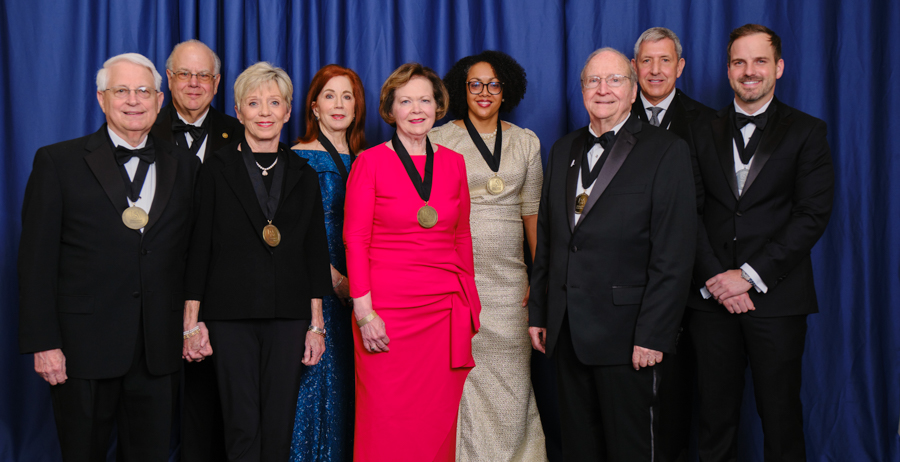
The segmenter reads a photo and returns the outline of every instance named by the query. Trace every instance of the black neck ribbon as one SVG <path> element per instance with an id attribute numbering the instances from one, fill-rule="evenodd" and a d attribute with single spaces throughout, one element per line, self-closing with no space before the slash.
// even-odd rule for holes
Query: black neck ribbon
<path id="1" fill-rule="evenodd" d="M 410 155 L 400 140 L 395 130 L 391 141 L 395 151 L 405 168 L 420 198 L 427 203 L 429 201 L 432 187 L 433 177 L 434 151 L 429 139 L 426 136 L 426 162 L 424 172 L 424 177 L 420 177 Z"/>
<path id="2" fill-rule="evenodd" d="M 599 137 L 595 137 L 589 133 L 583 150 L 581 168 L 581 175 L 582 187 L 586 190 L 592 185 L 598 176 L 616 141 L 616 134 L 612 131 L 607 131 Z M 600 144 L 604 151 L 600 158 L 596 162 L 593 168 L 590 167 L 589 156 L 588 154 L 595 144 Z"/>
<path id="3" fill-rule="evenodd" d="M 501 158 L 502 140 L 502 130 L 501 121 L 499 116 L 497 122 L 497 133 L 494 145 L 494 151 L 492 155 L 486 144 L 467 115 L 463 119 L 470 137 L 491 170 L 496 174 L 499 170 Z"/>
<path id="4" fill-rule="evenodd" d="M 320 132 L 317 139 L 330 155 L 336 166 L 345 184 L 347 183 L 349 174 L 339 154 L 334 146 L 326 136 L 321 132 Z M 355 154 L 350 150 L 351 164 Z M 349 138 L 347 144 L 349 149 Z"/>
<path id="5" fill-rule="evenodd" d="M 129 159 L 116 159 L 119 164 L 119 169 L 125 185 L 128 198 L 134 203 L 138 201 L 149 170 L 149 166 L 153 162 L 149 162 L 143 158 L 141 158 L 133 178 L 129 177 L 124 165 Z M 138 150 L 132 150 L 124 146 L 115 147 L 113 151 L 136 151 L 153 153 L 154 146 L 151 138 L 148 136 L 145 146 Z M 136 155 L 133 157 L 140 157 Z"/>
<path id="6" fill-rule="evenodd" d="M 286 160 L 285 150 L 283 146 L 279 143 L 277 159 L 283 160 L 272 168 L 274 176 L 271 187 L 267 192 L 259 167 L 257 167 L 255 158 L 252 150 L 246 141 L 242 141 L 241 146 L 242 158 L 248 171 L 251 182 L 261 208 L 267 220 L 271 222 L 274 218 L 281 196 L 285 166 L 283 165 Z"/>
<path id="7" fill-rule="evenodd" d="M 742 126 L 738 128 L 737 118 L 738 114 L 735 110 L 733 104 L 731 110 L 732 130 L 733 136 L 741 162 L 745 165 L 749 163 L 756 151 L 767 123 L 773 116 L 776 110 L 776 104 L 770 104 L 769 108 L 761 115 L 765 115 L 762 123 L 758 125 L 754 123 L 756 127 L 745 147 L 743 135 L 741 131 Z"/>

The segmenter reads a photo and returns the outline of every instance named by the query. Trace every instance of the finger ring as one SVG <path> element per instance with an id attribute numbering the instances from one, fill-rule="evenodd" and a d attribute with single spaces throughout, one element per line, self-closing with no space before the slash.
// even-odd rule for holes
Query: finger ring
<path id="1" fill-rule="evenodd" d="M 654 365 L 655 363 L 655 361 L 651 360 L 647 363 L 650 365 Z"/>

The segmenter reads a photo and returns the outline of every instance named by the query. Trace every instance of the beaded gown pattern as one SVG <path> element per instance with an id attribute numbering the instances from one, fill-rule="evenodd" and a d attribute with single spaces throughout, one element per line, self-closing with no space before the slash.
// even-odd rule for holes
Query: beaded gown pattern
<path id="1" fill-rule="evenodd" d="M 428 133 L 431 141 L 462 154 L 465 160 L 471 201 L 470 221 L 475 267 L 475 280 L 482 306 L 481 329 L 472 341 L 473 355 L 477 364 L 466 380 L 459 412 L 457 448 L 457 461 L 546 461 L 545 440 L 531 383 L 530 362 L 532 348 L 528 334 L 527 309 L 521 306 L 528 285 L 523 247 L 524 237 L 522 216 L 537 214 L 543 178 L 539 140 L 532 131 L 513 125 L 503 131 L 501 163 L 498 173 L 506 185 L 499 195 L 491 195 L 486 188 L 487 181 L 494 175 L 465 129 L 450 122 Z M 481 135 L 489 150 L 493 153 L 496 133 Z"/>
<path id="2" fill-rule="evenodd" d="M 352 460 L 354 403 L 353 335 L 351 329 L 351 307 L 342 305 L 336 296 L 328 296 L 323 299 L 323 316 L 327 335 L 325 339 L 326 350 L 317 366 L 305 367 L 298 397 L 291 449 L 291 462 L 328 461 L 339 462 Z M 318 173 L 325 215 L 325 222 L 331 265 L 343 274 L 347 274 L 346 258 L 342 236 L 344 221 L 344 202 L 346 190 L 343 180 L 329 152 L 314 150 L 294 150 L 301 157 L 309 159 L 309 163 Z M 347 170 L 351 170 L 351 157 L 347 154 L 339 154 Z"/>

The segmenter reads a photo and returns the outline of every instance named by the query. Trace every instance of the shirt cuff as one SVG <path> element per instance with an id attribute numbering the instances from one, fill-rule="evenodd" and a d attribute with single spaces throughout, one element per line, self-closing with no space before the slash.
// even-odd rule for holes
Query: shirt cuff
<path id="1" fill-rule="evenodd" d="M 758 274 L 748 263 L 744 263 L 740 268 L 749 275 L 753 282 L 754 288 L 760 293 L 767 293 L 768 288 L 766 284 L 762 280 L 762 279 Z"/>
<path id="2" fill-rule="evenodd" d="M 704 299 L 708 299 L 712 297 L 712 295 L 705 286 L 700 289 L 701 294 Z"/>

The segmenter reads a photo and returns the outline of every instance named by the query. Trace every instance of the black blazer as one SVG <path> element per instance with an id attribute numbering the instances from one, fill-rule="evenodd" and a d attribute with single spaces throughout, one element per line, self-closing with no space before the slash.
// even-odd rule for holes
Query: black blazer
<path id="1" fill-rule="evenodd" d="M 320 298 L 332 294 L 329 257 L 322 202 L 317 173 L 306 161 L 280 144 L 280 161 L 286 161 L 281 199 L 272 223 L 280 230 L 282 242 L 272 249 L 263 241 L 262 230 L 268 223 L 258 201 L 236 142 L 220 150 L 205 163 L 201 172 L 197 195 L 198 216 L 191 243 L 186 286 L 187 300 L 201 300 L 201 317 L 205 320 L 257 319 L 262 318 L 311 319 L 310 298 Z"/>
<path id="2" fill-rule="evenodd" d="M 575 351 L 581 363 L 592 365 L 630 364 L 634 345 L 673 353 L 688 291 L 696 234 L 695 194 L 687 144 L 673 134 L 630 117 L 622 128 L 594 186 L 586 207 L 578 223 L 573 223 L 575 194 L 587 127 L 566 135 L 554 144 L 547 167 L 538 217 L 536 256 L 531 278 L 532 292 L 529 303 L 530 325 L 548 328 L 547 353 L 552 354 L 564 317 L 568 313 Z"/>
<path id="3" fill-rule="evenodd" d="M 781 103 L 776 97 L 772 103 L 776 108 L 773 118 L 769 120 L 758 145 L 742 195 L 738 196 L 734 162 L 731 114 L 734 110 L 733 103 L 718 113 L 716 118 L 697 129 L 694 139 L 695 151 L 693 159 L 698 195 L 699 228 L 696 260 L 689 307 L 707 311 L 725 310 L 714 299 L 704 300 L 699 291 L 708 279 L 726 270 L 738 268 L 747 262 L 759 275 L 769 289 L 765 295 L 750 289 L 749 294 L 756 308 L 748 315 L 766 317 L 805 314 L 817 312 L 810 251 L 825 230 L 832 208 L 834 185 L 834 175 L 824 122 Z"/>
<path id="4" fill-rule="evenodd" d="M 659 126 L 677 135 L 690 144 L 692 143 L 692 125 L 710 120 L 715 117 L 716 111 L 690 98 L 678 88 L 674 97 Z M 646 109 L 643 105 L 642 99 L 638 96 L 633 104 L 632 113 L 642 121 L 649 124 L 649 120 Z"/>
<path id="5" fill-rule="evenodd" d="M 148 369 L 153 374 L 168 374 L 177 371 L 181 365 L 184 262 L 190 235 L 194 183 L 200 162 L 194 155 L 152 136 L 157 155 L 156 166 L 157 182 L 148 222 L 143 234 L 124 225 L 121 216 L 128 205 L 125 187 L 105 124 L 93 135 L 44 147 L 38 150 L 26 189 L 22 213 L 23 225 L 18 264 L 20 295 L 20 351 L 30 353 L 60 348 L 66 356 L 67 373 L 71 378 L 100 379 L 124 375 L 132 363 L 138 329 L 142 326 Z"/>
<path id="6" fill-rule="evenodd" d="M 203 161 L 209 160 L 215 152 L 232 143 L 241 141 L 244 137 L 244 127 L 237 119 L 210 107 L 207 117 L 211 120 L 207 141 L 206 154 Z M 175 143 L 172 128 L 172 121 L 177 119 L 177 111 L 171 102 L 160 111 L 158 117 L 151 130 L 152 135 L 165 140 L 174 145 Z"/>

